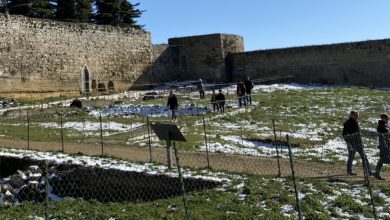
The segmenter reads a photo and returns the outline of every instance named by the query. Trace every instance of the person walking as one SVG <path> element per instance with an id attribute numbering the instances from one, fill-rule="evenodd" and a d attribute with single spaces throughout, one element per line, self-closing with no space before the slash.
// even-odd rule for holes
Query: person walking
<path id="1" fill-rule="evenodd" d="M 246 100 L 248 104 L 248 105 L 252 105 L 252 98 L 251 94 L 252 90 L 254 87 L 254 85 L 252 81 L 251 81 L 249 76 L 247 76 L 245 81 L 244 83 L 246 91 Z"/>
<path id="2" fill-rule="evenodd" d="M 225 96 L 222 91 L 222 89 L 219 89 L 219 92 L 216 97 L 216 100 L 219 107 L 220 112 L 223 113 L 224 113 L 225 105 Z"/>
<path id="3" fill-rule="evenodd" d="M 380 120 L 378 121 L 377 130 L 379 137 L 379 145 L 378 147 L 380 151 L 380 157 L 377 163 L 375 171 L 375 178 L 379 179 L 380 180 L 385 180 L 381 177 L 380 172 L 382 167 L 385 162 L 386 164 L 390 163 L 390 151 L 389 146 L 390 142 L 389 137 L 389 126 L 388 128 L 389 115 L 385 114 L 381 114 L 380 116 Z"/>
<path id="4" fill-rule="evenodd" d="M 168 106 L 172 113 L 172 120 L 176 120 L 176 112 L 178 109 L 179 104 L 178 101 L 177 97 L 174 90 L 170 90 L 170 94 L 168 98 L 167 106 Z"/>
<path id="5" fill-rule="evenodd" d="M 213 111 L 215 112 L 216 110 L 219 111 L 219 106 L 217 102 L 217 93 L 216 95 L 215 90 L 212 90 L 211 100 L 210 100 L 213 107 Z"/>
<path id="6" fill-rule="evenodd" d="M 200 96 L 200 99 L 204 99 L 205 97 L 205 86 L 202 80 L 203 79 L 199 79 L 197 86 Z"/>
<path id="7" fill-rule="evenodd" d="M 243 82 L 239 82 L 237 85 L 237 90 L 236 92 L 238 99 L 240 109 L 244 103 L 245 107 L 246 105 L 246 100 L 245 96 L 246 90 L 245 86 Z"/>
<path id="8" fill-rule="evenodd" d="M 369 175 L 371 175 L 371 172 L 369 162 L 365 154 L 363 147 L 363 145 L 360 134 L 360 129 L 358 120 L 359 118 L 359 113 L 356 111 L 352 111 L 351 110 L 349 119 L 344 123 L 344 126 L 342 134 L 347 145 L 348 152 L 347 171 L 348 175 L 349 175 L 353 176 L 358 175 L 352 171 L 352 165 L 355 158 L 356 152 L 359 153 L 360 157 L 362 158 L 363 166 L 367 170 Z"/>

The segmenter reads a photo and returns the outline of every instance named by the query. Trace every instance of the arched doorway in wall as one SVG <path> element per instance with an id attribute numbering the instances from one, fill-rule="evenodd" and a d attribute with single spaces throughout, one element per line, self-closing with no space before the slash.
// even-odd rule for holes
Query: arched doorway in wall
<path id="1" fill-rule="evenodd" d="M 113 81 L 109 81 L 108 84 L 108 91 L 110 92 L 114 92 L 115 90 L 115 86 Z"/>
<path id="2" fill-rule="evenodd" d="M 89 95 L 91 91 L 90 86 L 91 85 L 90 80 L 90 74 L 88 69 L 87 66 L 83 66 L 82 73 L 82 94 L 85 96 Z"/>

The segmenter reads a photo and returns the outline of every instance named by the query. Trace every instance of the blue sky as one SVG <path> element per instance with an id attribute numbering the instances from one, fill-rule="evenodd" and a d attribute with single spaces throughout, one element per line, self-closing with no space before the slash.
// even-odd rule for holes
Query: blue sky
<path id="1" fill-rule="evenodd" d="M 174 37 L 215 33 L 227 33 L 238 34 L 244 37 L 246 50 L 264 49 L 319 44 L 356 41 L 374 39 L 390 38 L 390 0 L 137 0 L 130 0 L 134 3 L 141 2 L 140 9 L 147 10 L 139 20 L 140 24 L 146 25 L 146 29 L 152 33 L 152 43 L 166 43 L 168 38 Z"/>

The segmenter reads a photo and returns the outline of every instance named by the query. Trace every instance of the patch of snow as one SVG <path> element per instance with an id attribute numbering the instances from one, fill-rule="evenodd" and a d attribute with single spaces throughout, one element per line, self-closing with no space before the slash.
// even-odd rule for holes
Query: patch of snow
<path id="1" fill-rule="evenodd" d="M 72 129 L 78 131 L 95 131 L 100 130 L 100 122 L 96 122 L 86 121 L 84 122 L 66 122 L 63 124 L 63 128 L 66 129 Z M 122 132 L 136 129 L 144 125 L 143 123 L 124 124 L 115 122 L 102 122 L 102 129 L 105 130 L 121 131 Z M 47 123 L 40 123 L 39 126 L 46 128 L 60 128 L 60 123 L 55 123 L 49 122 Z"/>
<path id="2" fill-rule="evenodd" d="M 117 116 L 130 117 L 135 114 L 143 116 L 158 117 L 165 116 L 167 117 L 171 115 L 171 111 L 169 110 L 167 106 L 161 105 L 119 105 L 113 107 L 102 109 L 104 110 L 94 110 L 90 112 L 90 115 L 98 117 L 99 115 L 106 116 Z M 183 105 L 178 108 L 176 114 L 177 116 L 186 115 L 196 115 L 203 114 L 209 111 L 208 107 L 202 106 Z"/>
<path id="3" fill-rule="evenodd" d="M 103 158 L 87 156 L 73 156 L 61 153 L 41 152 L 28 150 L 14 149 L 0 148 L 0 155 L 5 156 L 19 158 L 27 157 L 33 159 L 33 160 L 44 161 L 44 160 L 51 161 L 57 164 L 69 164 L 80 165 L 86 167 L 99 167 L 105 169 L 113 169 L 125 171 L 132 172 L 146 173 L 152 175 L 165 175 L 174 177 L 178 177 L 178 173 L 174 170 L 169 170 L 167 166 L 159 165 L 155 165 L 151 163 L 138 164 L 125 161 L 107 158 Z M 220 172 L 216 173 L 209 171 L 200 175 L 188 169 L 183 169 L 183 176 L 188 177 L 224 183 L 230 183 L 231 181 L 228 175 Z M 238 176 L 233 176 L 236 178 L 241 178 Z"/>
<path id="4" fill-rule="evenodd" d="M 285 216 L 290 216 L 293 211 L 294 211 L 294 207 L 293 206 L 289 204 L 286 204 L 282 206 L 281 209 L 281 213 Z"/>

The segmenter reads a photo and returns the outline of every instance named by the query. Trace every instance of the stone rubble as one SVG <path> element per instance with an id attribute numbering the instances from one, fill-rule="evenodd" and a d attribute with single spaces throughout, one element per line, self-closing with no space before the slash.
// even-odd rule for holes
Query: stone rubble
<path id="1" fill-rule="evenodd" d="M 8 177 L 0 179 L 0 204 L 15 204 L 25 201 L 38 202 L 42 202 L 45 197 L 45 184 L 43 172 L 38 166 L 29 166 L 26 171 L 17 170 L 16 173 Z"/>

